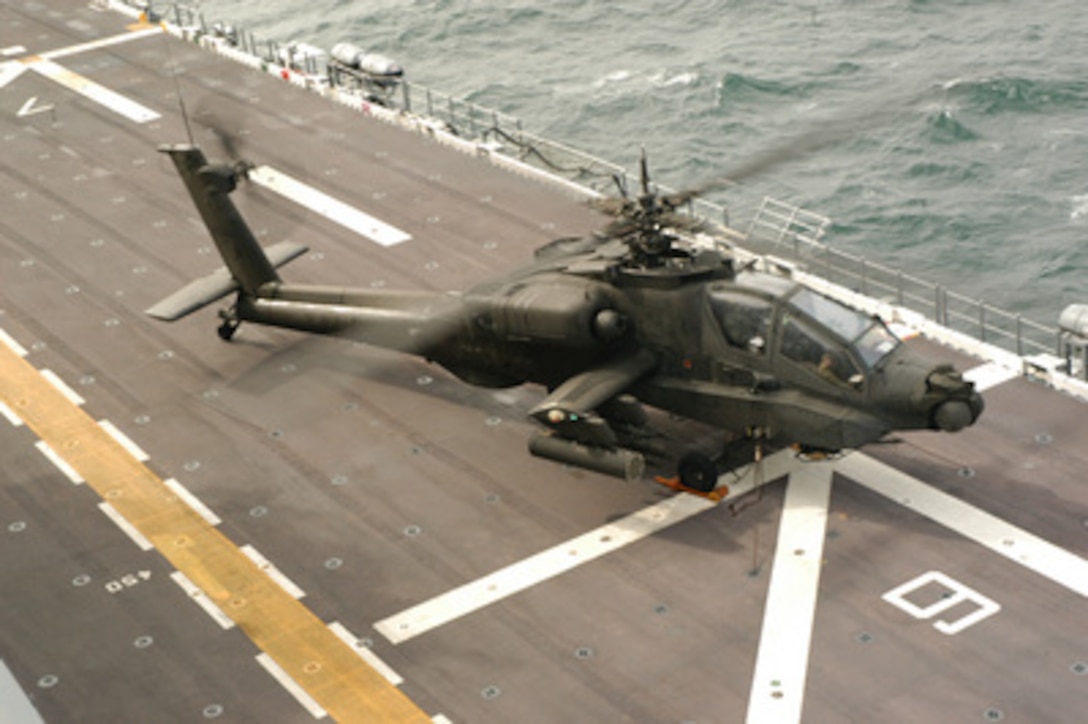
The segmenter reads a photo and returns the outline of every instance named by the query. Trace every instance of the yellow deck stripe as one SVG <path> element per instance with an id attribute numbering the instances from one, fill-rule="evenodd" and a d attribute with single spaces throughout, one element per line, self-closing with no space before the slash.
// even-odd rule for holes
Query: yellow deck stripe
<path id="1" fill-rule="evenodd" d="M 310 611 L 264 574 L 240 549 L 181 500 L 152 471 L 131 456 L 88 415 L 65 398 L 31 364 L 0 343 L 0 398 L 27 426 L 79 472 L 88 484 L 145 536 L 170 563 L 189 578 L 241 628 L 261 650 L 270 655 L 332 718 L 344 722 L 431 722 L 413 702 L 370 667 Z"/>

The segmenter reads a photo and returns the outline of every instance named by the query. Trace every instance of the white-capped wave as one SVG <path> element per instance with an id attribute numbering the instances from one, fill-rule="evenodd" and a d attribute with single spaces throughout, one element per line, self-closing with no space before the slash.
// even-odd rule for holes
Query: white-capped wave
<path id="1" fill-rule="evenodd" d="M 1088 219 L 1088 194 L 1076 195 L 1071 198 L 1071 209 L 1070 218 L 1073 222 Z"/>
<path id="2" fill-rule="evenodd" d="M 592 87 L 597 88 L 601 88 L 609 84 L 618 83 L 628 80 L 632 75 L 632 71 L 622 69 L 611 72 L 593 82 Z"/>

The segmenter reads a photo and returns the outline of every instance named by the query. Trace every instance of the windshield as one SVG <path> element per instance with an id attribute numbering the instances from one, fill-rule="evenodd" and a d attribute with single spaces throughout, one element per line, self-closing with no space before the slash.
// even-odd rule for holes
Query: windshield
<path id="1" fill-rule="evenodd" d="M 853 345 L 867 366 L 872 367 L 897 346 L 899 341 L 895 336 L 879 319 L 865 315 L 808 289 L 801 289 L 790 299 L 790 303 L 799 310 L 810 316 Z"/>
<path id="2" fill-rule="evenodd" d="M 876 320 L 868 330 L 855 342 L 855 346 L 867 366 L 872 367 L 895 348 L 899 344 L 899 340 L 880 320 Z"/>

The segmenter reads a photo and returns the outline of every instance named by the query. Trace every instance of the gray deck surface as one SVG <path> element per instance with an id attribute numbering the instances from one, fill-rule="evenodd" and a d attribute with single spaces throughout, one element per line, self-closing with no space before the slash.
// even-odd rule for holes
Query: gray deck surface
<path id="1" fill-rule="evenodd" d="M 80 394 L 93 417 L 110 420 L 151 456 L 150 467 L 164 478 L 177 478 L 223 520 L 219 528 L 238 545 L 251 544 L 307 593 L 303 601 L 321 620 L 341 622 L 405 679 L 401 689 L 429 714 L 443 713 L 455 722 L 735 722 L 747 711 L 786 483 L 772 483 L 737 516 L 725 504 L 403 643 L 393 644 L 372 627 L 382 619 L 673 495 L 651 482 L 629 484 L 529 457 L 525 412 L 542 394 L 532 387 L 498 392 L 470 388 L 422 361 L 328 340 L 247 325 L 232 345 L 218 340 L 211 309 L 168 326 L 143 315 L 146 306 L 220 264 L 180 182 L 155 145 L 185 140 L 161 36 L 62 57 L 56 61 L 164 115 L 140 125 L 29 70 L 0 91 L 0 326 L 26 349 L 32 365 L 55 372 Z M 1088 601 L 1081 595 L 839 474 L 832 490 L 804 701 L 804 721 L 1079 721 L 1088 709 Z M 143 552 L 99 511 L 95 491 L 71 483 L 35 449 L 33 432 L 0 420 L 0 657 L 46 721 L 309 721 L 313 719 L 255 660 L 258 649 L 239 629 L 223 631 L 170 580 L 171 567 L 156 551 Z M 246 156 L 285 171 L 414 235 L 411 241 L 386 249 L 259 188 L 242 189 L 235 198 L 265 244 L 288 238 L 309 243 L 313 251 L 283 271 L 292 281 L 454 290 L 529 259 L 533 248 L 557 236 L 586 233 L 602 220 L 560 192 L 363 116 L 186 44 L 168 41 L 189 107 L 233 120 Z M 1082 558 L 1088 557 L 1088 418 L 1082 403 L 1017 379 L 986 392 L 987 409 L 979 425 L 959 435 L 912 434 L 866 453 Z M 17 58 L 124 32 L 125 19 L 75 2 L 0 1 L 0 48 L 26 46 Z M 893 588 L 935 569 L 1001 605 L 1001 611 L 955 635 L 945 635 L 880 598 Z M 151 575 L 118 591 L 110 582 L 141 571 Z M 30 98 L 54 111 L 18 116 Z M 197 125 L 197 140 L 216 156 L 215 140 Z M 971 612 L 967 602 L 943 615 L 950 621 Z"/>

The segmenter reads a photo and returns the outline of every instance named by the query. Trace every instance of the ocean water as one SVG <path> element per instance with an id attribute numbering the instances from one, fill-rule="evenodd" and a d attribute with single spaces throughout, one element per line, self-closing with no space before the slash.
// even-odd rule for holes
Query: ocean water
<path id="1" fill-rule="evenodd" d="M 833 224 L 824 241 L 1042 322 L 1053 324 L 1065 304 L 1088 301 L 1088 55 L 1088 14 L 1076 0 L 1013 1 L 987 0 L 812 0 L 804 3 L 767 0 L 633 0 L 618 4 L 601 0 L 308 0 L 207 0 L 199 7 L 206 19 L 233 22 L 263 39 L 302 40 L 327 48 L 344 39 L 397 59 L 412 80 L 521 118 L 526 129 L 634 169 L 644 145 L 656 181 L 681 189 L 723 176 L 745 175 L 739 186 L 714 193 L 711 199 L 725 205 L 767 194 L 831 217 Z"/>

